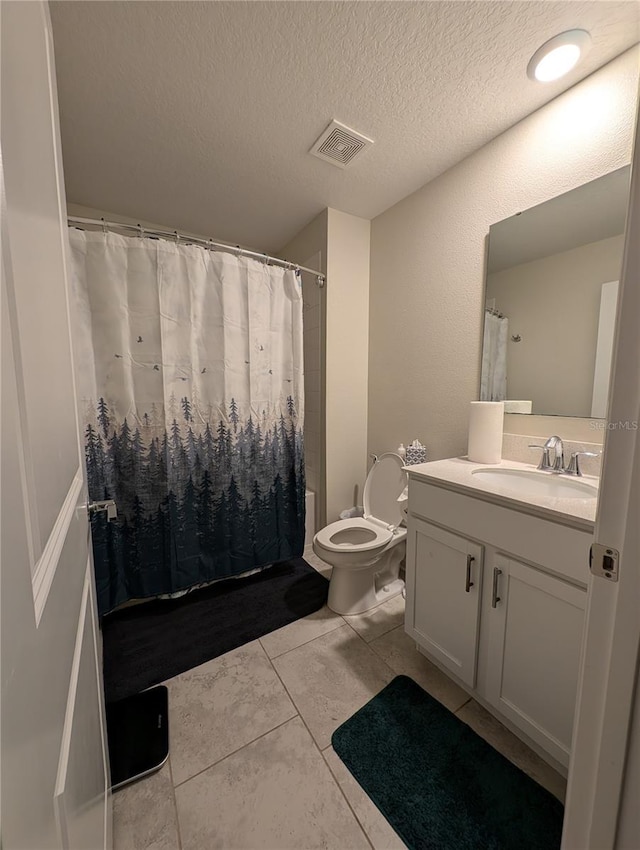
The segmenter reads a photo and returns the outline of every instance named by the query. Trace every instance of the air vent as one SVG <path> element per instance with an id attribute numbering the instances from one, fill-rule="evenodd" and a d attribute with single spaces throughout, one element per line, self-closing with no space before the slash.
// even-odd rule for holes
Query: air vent
<path id="1" fill-rule="evenodd" d="M 345 168 L 353 162 L 354 158 L 360 154 L 365 148 L 373 144 L 372 140 L 337 121 L 333 120 L 311 148 L 310 153 L 315 156 L 328 162 L 340 168 Z"/>

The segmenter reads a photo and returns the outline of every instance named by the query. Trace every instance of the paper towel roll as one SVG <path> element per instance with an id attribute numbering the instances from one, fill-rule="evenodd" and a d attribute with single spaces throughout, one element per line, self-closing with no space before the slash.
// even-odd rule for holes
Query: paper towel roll
<path id="1" fill-rule="evenodd" d="M 479 401 L 470 403 L 470 409 L 468 439 L 468 457 L 470 461 L 485 463 L 497 463 L 501 461 L 503 431 L 504 402 L 487 402 Z"/>

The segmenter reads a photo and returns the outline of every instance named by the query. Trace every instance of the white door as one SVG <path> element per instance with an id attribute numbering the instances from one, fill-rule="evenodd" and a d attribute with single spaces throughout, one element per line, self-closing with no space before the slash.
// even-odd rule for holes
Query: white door
<path id="1" fill-rule="evenodd" d="M 411 517 L 408 530 L 406 630 L 420 646 L 470 687 L 475 687 L 480 604 L 481 597 L 483 548 L 476 543 Z"/>
<path id="2" fill-rule="evenodd" d="M 638 675 L 640 635 L 640 430 L 640 193 L 640 122 L 636 128 L 629 210 L 617 312 L 608 419 L 594 540 L 620 552 L 617 582 L 603 573 L 591 577 L 567 796 L 562 849 L 637 848 L 638 801 L 640 794 L 640 746 L 630 747 L 634 698 L 636 715 L 640 724 L 640 679 Z M 634 729 L 636 743 L 640 728 Z"/>
<path id="3" fill-rule="evenodd" d="M 51 33 L 47 4 L 39 2 L 11 3 L 0 3 L 1 61 L 2 304 L 1 309 L 2 378 L 1 393 L 1 538 L 0 542 L 2 719 L 0 740 L 2 809 L 2 842 L 3 850 L 65 848 L 72 850 L 102 850 L 110 843 L 110 815 L 100 672 L 101 668 L 82 457 L 79 439 L 72 362 L 66 272 L 67 232 Z"/>
<path id="4" fill-rule="evenodd" d="M 573 722 L 587 592 L 560 579 L 504 556 L 496 555 L 493 577 L 492 608 L 482 615 L 488 619 L 490 645 L 488 666 L 487 699 L 502 713 L 565 766 L 569 763 Z"/>

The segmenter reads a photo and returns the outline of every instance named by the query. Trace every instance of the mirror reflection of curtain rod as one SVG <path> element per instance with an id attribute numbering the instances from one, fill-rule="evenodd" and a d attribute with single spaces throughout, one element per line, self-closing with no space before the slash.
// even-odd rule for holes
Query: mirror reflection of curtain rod
<path id="1" fill-rule="evenodd" d="M 487 299 L 485 306 L 485 311 L 499 318 L 504 318 L 504 314 L 501 313 L 496 307 L 496 299 L 495 298 L 491 299 Z"/>
<path id="2" fill-rule="evenodd" d="M 498 310 L 494 307 L 491 307 L 487 306 L 484 311 L 499 318 L 505 318 L 504 314 L 503 314 Z"/>

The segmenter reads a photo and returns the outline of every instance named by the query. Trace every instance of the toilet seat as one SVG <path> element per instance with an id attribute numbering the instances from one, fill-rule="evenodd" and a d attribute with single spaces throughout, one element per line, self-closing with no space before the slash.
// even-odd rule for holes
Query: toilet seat
<path id="1" fill-rule="evenodd" d="M 395 453 L 389 452 L 378 456 L 367 476 L 363 492 L 364 516 L 336 521 L 321 529 L 315 536 L 315 542 L 329 552 L 339 552 L 364 553 L 383 549 L 395 538 L 406 537 L 399 534 L 397 530 L 403 519 L 401 508 L 398 498 L 406 486 L 406 473 L 403 468 L 403 459 Z"/>
<path id="2" fill-rule="evenodd" d="M 365 518 L 352 518 L 334 522 L 320 530 L 315 536 L 315 540 L 328 551 L 342 552 L 346 550 L 354 552 L 365 552 L 377 549 L 388 544 L 394 536 L 393 529 L 378 524 Z M 373 536 L 362 542 L 352 542 L 334 538 L 342 536 L 347 537 L 347 532 L 354 531 L 356 537 L 358 529 L 368 532 Z"/>

